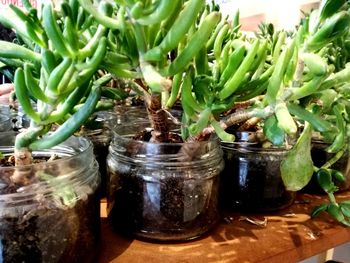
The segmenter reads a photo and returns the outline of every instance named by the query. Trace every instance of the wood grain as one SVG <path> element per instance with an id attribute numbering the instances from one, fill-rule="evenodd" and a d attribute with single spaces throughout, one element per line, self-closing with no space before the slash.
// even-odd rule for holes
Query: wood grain
<path id="1" fill-rule="evenodd" d="M 150 243 L 126 238 L 114 232 L 109 225 L 106 218 L 102 218 L 102 234 L 99 263 L 116 262 L 141 263 L 145 262 L 154 263 L 158 262 L 173 263 L 182 262 L 200 263 L 207 262 L 214 263 L 238 262 L 242 263 L 247 262 L 289 263 L 296 262 L 320 253 L 326 250 L 344 243 L 350 240 L 350 229 L 339 224 L 325 214 L 312 220 L 309 215 L 312 207 L 325 201 L 325 197 L 299 194 L 295 203 L 290 207 L 282 211 L 261 215 L 241 215 L 234 213 L 222 214 L 222 220 L 215 229 L 200 239 L 178 244 Z M 245 218 L 266 219 L 268 224 L 264 227 L 254 225 L 248 222 Z M 338 199 L 350 199 L 350 191 L 338 195 Z"/>

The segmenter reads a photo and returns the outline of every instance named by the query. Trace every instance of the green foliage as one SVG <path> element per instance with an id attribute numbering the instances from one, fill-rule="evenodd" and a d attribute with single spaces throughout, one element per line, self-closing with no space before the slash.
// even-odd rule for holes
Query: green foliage
<path id="1" fill-rule="evenodd" d="M 27 0 L 25 11 L 11 5 L 10 10 L 0 13 L 0 21 L 5 25 L 14 29 L 20 38 L 24 40 L 24 45 L 0 41 L 0 54 L 2 61 L 10 66 L 16 66 L 14 80 L 16 96 L 24 111 L 31 120 L 31 126 L 23 133 L 18 135 L 16 142 L 16 148 L 40 149 L 53 146 L 61 142 L 74 133 L 94 110 L 100 97 L 100 86 L 106 83 L 99 81 L 95 81 L 95 74 L 100 68 L 107 49 L 107 29 L 93 22 L 82 8 L 76 6 L 77 1 L 62 1 L 61 12 L 55 10 L 50 2 L 43 5 L 42 16 L 39 16 L 37 10 L 31 7 Z M 40 143 L 41 137 L 47 133 L 52 125 L 58 121 L 62 123 L 62 119 L 68 121 L 54 132 L 52 136 L 46 138 L 46 143 Z M 85 100 L 87 105 L 75 113 L 74 107 Z M 105 4 L 101 4 L 101 12 L 107 15 L 109 11 Z M 116 93 L 105 93 L 103 95 L 110 95 L 117 99 Z M 31 98 L 35 99 L 36 106 L 34 107 Z M 12 64 L 13 60 L 18 64 Z"/>
<path id="2" fill-rule="evenodd" d="M 311 127 L 307 124 L 304 129 L 298 140 L 291 150 L 288 153 L 286 157 L 281 164 L 281 173 L 282 179 L 287 189 L 291 191 L 297 191 L 305 187 L 310 180 L 312 176 L 313 172 L 313 163 L 311 157 Z"/>

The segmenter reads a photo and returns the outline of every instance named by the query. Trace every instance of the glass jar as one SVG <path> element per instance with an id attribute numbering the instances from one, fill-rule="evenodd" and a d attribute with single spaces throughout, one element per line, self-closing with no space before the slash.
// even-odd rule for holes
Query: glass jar
<path id="1" fill-rule="evenodd" d="M 107 166 L 106 161 L 108 153 L 108 148 L 112 139 L 112 134 L 111 127 L 115 125 L 118 119 L 118 117 L 115 113 L 106 111 L 95 112 L 93 122 L 88 126 L 85 125 L 80 131 L 79 135 L 83 136 L 87 138 L 92 142 L 93 146 L 93 150 L 99 167 L 99 171 L 101 179 L 100 192 L 101 197 L 106 197 L 106 193 L 107 185 L 106 187 L 107 175 Z"/>
<path id="2" fill-rule="evenodd" d="M 123 124 L 131 121 L 133 122 L 137 121 L 148 120 L 148 116 L 146 107 L 143 105 L 134 106 L 124 105 L 118 105 L 114 107 L 114 111 L 117 117 L 116 122 L 113 123 L 116 124 Z"/>
<path id="3" fill-rule="evenodd" d="M 11 115 L 10 109 L 8 106 L 2 105 L 0 107 L 0 132 L 6 131 L 10 131 L 12 130 L 12 126 Z"/>
<path id="4" fill-rule="evenodd" d="M 350 162 L 349 149 L 347 149 L 341 157 L 332 165 L 328 168 L 340 171 L 346 178 L 345 182 L 333 181 L 339 189 L 338 191 L 344 191 L 349 189 L 350 183 Z M 333 158 L 335 154 L 326 152 L 326 149 L 330 144 L 324 142 L 319 140 L 313 140 L 312 142 L 311 155 L 313 162 L 316 167 L 320 167 L 328 161 Z M 307 193 L 314 194 L 326 194 L 322 188 L 318 184 L 316 176 L 314 174 L 308 185 L 303 188 L 302 191 Z"/>
<path id="5" fill-rule="evenodd" d="M 286 154 L 288 150 L 277 148 L 264 148 L 258 147 L 258 144 L 253 142 L 238 142 L 236 143 L 222 143 L 222 147 L 224 155 L 225 167 L 221 177 L 220 192 L 220 203 L 224 209 L 251 212 L 264 212 L 277 210 L 285 208 L 292 204 L 295 198 L 295 193 L 286 190 L 281 177 L 280 166 L 281 162 Z"/>
<path id="6" fill-rule="evenodd" d="M 72 137 L 63 143 L 48 150 L 38 151 L 33 152 L 33 159 L 38 161 L 31 165 L 23 166 L 4 166 L 3 162 L 0 171 L 0 262 L 43 262 L 47 263 L 64 262 L 96 262 L 96 248 L 98 244 L 100 228 L 100 216 L 99 199 L 96 192 L 99 184 L 98 167 L 94 157 L 91 143 L 85 138 Z M 0 151 L 7 157 L 13 154 L 14 132 L 2 132 L 0 136 Z M 11 181 L 11 177 L 18 172 L 26 173 L 27 183 L 21 186 L 17 185 Z M 59 159 L 45 161 L 54 154 Z"/>
<path id="7" fill-rule="evenodd" d="M 107 163 L 109 178 L 108 185 L 107 204 L 108 216 L 113 226 L 121 232 L 141 238 L 162 241 L 176 241 L 193 239 L 200 236 L 213 227 L 219 218 L 218 205 L 218 197 L 219 175 L 223 168 L 222 153 L 217 140 L 188 143 L 153 143 L 134 140 L 132 136 L 143 130 L 150 124 L 143 122 L 140 123 L 115 127 L 114 138 L 109 148 L 110 152 Z"/>

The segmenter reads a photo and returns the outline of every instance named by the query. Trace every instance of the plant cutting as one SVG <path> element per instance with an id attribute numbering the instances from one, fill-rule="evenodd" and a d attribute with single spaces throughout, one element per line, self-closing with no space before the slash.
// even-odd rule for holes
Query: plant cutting
<path id="1" fill-rule="evenodd" d="M 33 8 L 28 1 L 23 1 L 25 10 L 10 5 L 10 10 L 0 13 L 0 21 L 3 25 L 16 31 L 18 37 L 23 41 L 24 45 L 0 41 L 0 61 L 15 69 L 14 81 L 16 97 L 23 110 L 30 120 L 30 126 L 19 134 L 2 133 L 1 138 L 2 165 L 0 169 L 0 200 L 1 205 L 0 222 L 0 260 L 6 262 L 23 262 L 29 260 L 33 262 L 93 262 L 96 255 L 94 248 L 97 244 L 99 231 L 99 198 L 97 191 L 99 183 L 98 167 L 95 160 L 91 143 L 85 139 L 71 136 L 101 104 L 99 100 L 102 94 L 109 89 L 102 86 L 111 79 L 109 75 L 100 77 L 96 75 L 106 51 L 108 30 L 102 26 L 92 24 L 87 13 L 74 1 L 63 1 L 59 12 L 49 3 L 44 4 L 40 16 L 37 9 Z M 108 6 L 101 4 L 101 12 L 109 13 Z"/>

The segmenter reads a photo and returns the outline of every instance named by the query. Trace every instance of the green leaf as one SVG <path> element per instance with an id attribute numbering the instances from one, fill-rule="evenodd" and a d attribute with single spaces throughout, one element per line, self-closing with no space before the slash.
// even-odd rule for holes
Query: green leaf
<path id="1" fill-rule="evenodd" d="M 337 12 L 347 1 L 345 0 L 324 0 L 321 2 L 320 9 L 320 21 L 323 21 L 331 16 Z"/>
<path id="2" fill-rule="evenodd" d="M 346 217 L 350 217 L 350 205 L 348 204 L 346 204 L 342 202 L 343 203 L 338 204 L 340 205 L 340 208 L 342 212 Z"/>
<path id="3" fill-rule="evenodd" d="M 321 204 L 321 205 L 314 207 L 312 212 L 311 215 L 312 217 L 316 217 L 317 216 L 322 212 L 327 210 L 328 204 Z"/>
<path id="4" fill-rule="evenodd" d="M 332 130 L 332 125 L 328 122 L 321 118 L 321 117 L 306 110 L 300 106 L 296 104 L 291 103 L 289 104 L 288 105 L 288 109 L 290 113 L 305 121 L 309 122 L 315 130 L 322 132 L 324 132 Z"/>
<path id="5" fill-rule="evenodd" d="M 331 107 L 333 103 L 336 99 L 338 94 L 337 93 L 335 90 L 331 89 L 327 89 L 320 92 L 319 97 L 320 98 L 318 98 L 322 106 L 323 110 L 323 112 L 327 113 L 331 111 Z"/>
<path id="6" fill-rule="evenodd" d="M 348 31 L 350 20 L 350 15 L 345 11 L 340 11 L 326 20 L 324 24 L 320 27 L 314 35 L 310 36 L 306 44 L 306 49 L 310 51 L 316 51 L 320 49 L 329 43 L 336 38 L 344 34 Z"/>
<path id="7" fill-rule="evenodd" d="M 331 174 L 333 179 L 337 182 L 341 183 L 345 183 L 346 182 L 346 178 L 342 172 L 337 170 L 331 170 Z"/>
<path id="8" fill-rule="evenodd" d="M 277 119 L 275 115 L 269 117 L 265 122 L 263 130 L 265 135 L 268 139 L 271 142 L 275 145 L 282 145 L 284 141 L 285 135 L 284 131 L 280 128 L 279 128 Z"/>
<path id="9" fill-rule="evenodd" d="M 337 220 L 337 221 L 342 222 L 345 220 L 344 215 L 342 213 L 341 209 L 338 205 L 334 204 L 329 204 L 327 210 L 327 211 L 331 216 Z"/>
<path id="10" fill-rule="evenodd" d="M 321 187 L 324 191 L 328 193 L 332 193 L 337 191 L 337 187 L 333 184 L 331 173 L 327 170 L 322 168 L 317 171 L 316 176 L 318 182 Z"/>
<path id="11" fill-rule="evenodd" d="M 306 123 L 304 130 L 299 138 L 297 142 L 293 147 L 288 153 L 286 157 L 281 164 L 281 176 L 284 183 L 287 189 L 291 191 L 297 191 L 303 188 L 311 179 L 313 172 L 313 163 L 311 157 L 311 140 L 312 130 L 310 124 Z"/>

